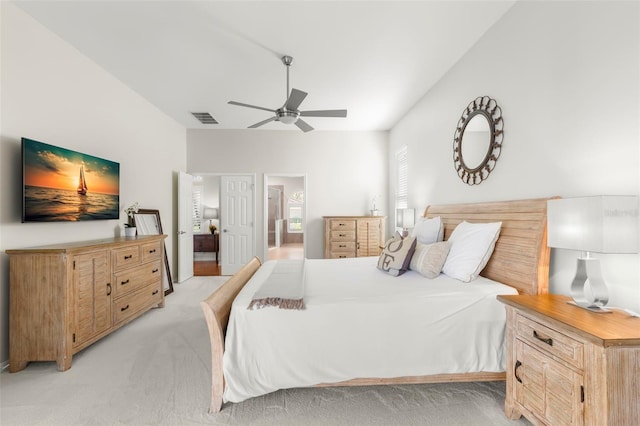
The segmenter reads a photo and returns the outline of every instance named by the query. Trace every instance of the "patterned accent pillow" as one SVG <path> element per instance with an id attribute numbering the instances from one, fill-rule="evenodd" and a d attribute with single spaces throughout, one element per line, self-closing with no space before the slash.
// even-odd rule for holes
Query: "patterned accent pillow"
<path id="1" fill-rule="evenodd" d="M 403 238 L 397 230 L 395 235 L 386 242 L 377 264 L 377 268 L 388 273 L 393 276 L 399 276 L 406 272 L 409 268 L 410 262 L 416 246 L 416 239 L 413 237 L 407 237 Z"/>
<path id="2" fill-rule="evenodd" d="M 441 272 L 448 255 L 451 245 L 448 241 L 430 244 L 422 244 L 418 242 L 414 253 L 410 262 L 410 269 L 417 271 L 422 275 L 428 278 L 436 278 Z"/>

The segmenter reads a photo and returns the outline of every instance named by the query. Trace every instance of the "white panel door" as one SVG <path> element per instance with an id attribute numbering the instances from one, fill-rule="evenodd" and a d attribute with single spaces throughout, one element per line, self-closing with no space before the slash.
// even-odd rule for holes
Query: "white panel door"
<path id="1" fill-rule="evenodd" d="M 251 175 L 234 175 L 230 176 L 221 176 L 220 200 L 221 204 L 220 213 L 220 241 L 221 275 L 231 275 L 235 273 L 255 255 L 254 206 L 255 202 L 254 185 L 255 177 Z"/>
<path id="2" fill-rule="evenodd" d="M 178 178 L 178 189 L 179 193 L 178 212 L 178 282 L 182 282 L 192 277 L 194 273 L 193 266 L 193 261 L 194 257 L 193 250 L 193 176 L 180 172 Z"/>

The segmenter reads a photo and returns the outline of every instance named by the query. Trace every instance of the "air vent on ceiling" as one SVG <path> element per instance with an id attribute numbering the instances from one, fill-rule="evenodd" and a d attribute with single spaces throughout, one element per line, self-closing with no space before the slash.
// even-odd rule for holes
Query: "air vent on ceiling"
<path id="1" fill-rule="evenodd" d="M 192 112 L 192 115 L 200 121 L 201 123 L 206 124 L 218 124 L 218 123 L 209 113 L 205 112 Z"/>

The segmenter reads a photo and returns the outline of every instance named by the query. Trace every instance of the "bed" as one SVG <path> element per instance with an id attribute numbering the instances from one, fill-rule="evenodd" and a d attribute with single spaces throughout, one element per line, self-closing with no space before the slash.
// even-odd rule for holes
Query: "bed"
<path id="1" fill-rule="evenodd" d="M 212 388 L 210 412 L 219 412 L 224 402 L 236 402 L 281 388 L 316 386 L 353 386 L 385 384 L 504 380 L 504 310 L 495 299 L 496 294 L 542 294 L 548 292 L 549 249 L 546 244 L 546 199 L 428 206 L 423 214 L 425 218 L 441 218 L 446 241 L 460 222 L 480 223 L 503 222 L 491 257 L 478 278 L 471 283 L 459 283 L 443 274 L 424 286 L 424 278 L 411 271 L 399 277 L 389 277 L 374 283 L 374 274 L 385 275 L 375 268 L 376 258 L 342 259 L 333 260 L 311 259 L 305 261 L 308 275 L 305 292 L 306 310 L 246 309 L 261 281 L 275 267 L 273 261 L 263 263 L 255 257 L 205 300 L 201 302 L 210 335 L 212 359 Z M 416 367 L 424 353 L 434 346 L 438 347 L 436 359 Z M 421 300 L 435 299 L 434 307 L 422 310 L 429 315 L 419 316 Z M 483 336 L 469 345 L 466 333 Z M 349 348 L 350 340 L 356 340 L 356 352 Z M 443 325 L 442 318 L 456 319 Z M 364 298 L 358 287 L 366 288 Z M 443 333 L 454 337 L 443 340 Z"/>

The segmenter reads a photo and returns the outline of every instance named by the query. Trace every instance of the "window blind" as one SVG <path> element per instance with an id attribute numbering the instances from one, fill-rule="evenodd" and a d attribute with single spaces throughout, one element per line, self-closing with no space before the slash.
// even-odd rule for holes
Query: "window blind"
<path id="1" fill-rule="evenodd" d="M 397 169 L 396 182 L 395 209 L 408 208 L 408 163 L 407 146 L 403 145 L 396 153 L 396 171 Z"/>
<path id="2" fill-rule="evenodd" d="M 202 187 L 194 187 L 192 193 L 192 198 L 193 212 L 192 216 L 193 228 L 193 232 L 197 233 L 201 231 L 202 213 Z"/>

